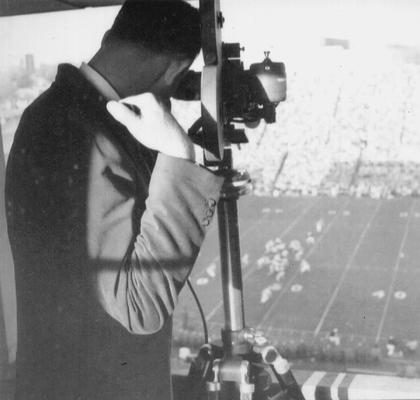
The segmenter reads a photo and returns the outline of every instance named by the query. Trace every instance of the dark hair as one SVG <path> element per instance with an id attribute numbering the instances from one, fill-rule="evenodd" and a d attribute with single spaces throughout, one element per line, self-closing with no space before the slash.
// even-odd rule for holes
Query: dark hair
<path id="1" fill-rule="evenodd" d="M 178 58 L 185 58 L 194 59 L 200 51 L 201 45 L 200 20 L 199 11 L 188 3 L 180 0 L 165 1 L 159 0 L 127 0 L 123 5 L 116 18 L 113 25 L 105 39 L 105 43 L 117 40 L 139 44 L 152 51 L 158 53 L 166 53 Z"/>

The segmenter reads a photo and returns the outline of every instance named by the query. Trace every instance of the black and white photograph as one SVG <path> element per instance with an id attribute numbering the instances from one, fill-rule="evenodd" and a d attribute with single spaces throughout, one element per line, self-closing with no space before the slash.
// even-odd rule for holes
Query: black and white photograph
<path id="1" fill-rule="evenodd" d="M 0 0 L 0 400 L 420 400 L 420 0 Z"/>

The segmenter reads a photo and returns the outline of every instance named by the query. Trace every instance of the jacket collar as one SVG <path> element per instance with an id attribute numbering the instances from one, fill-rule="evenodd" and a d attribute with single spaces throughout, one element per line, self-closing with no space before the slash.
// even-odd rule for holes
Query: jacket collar
<path id="1" fill-rule="evenodd" d="M 87 103 L 101 107 L 101 108 L 105 106 L 108 100 L 100 93 L 82 73 L 78 68 L 70 64 L 60 64 L 58 67 L 57 73 L 54 84 L 58 89 L 63 91 L 74 100 L 77 102 Z"/>
<path id="2" fill-rule="evenodd" d="M 113 100 L 117 101 L 120 100 L 120 97 L 116 91 L 106 79 L 93 68 L 89 65 L 87 63 L 83 62 L 80 67 L 80 71 L 83 75 L 98 91 L 104 97 L 108 100 Z"/>

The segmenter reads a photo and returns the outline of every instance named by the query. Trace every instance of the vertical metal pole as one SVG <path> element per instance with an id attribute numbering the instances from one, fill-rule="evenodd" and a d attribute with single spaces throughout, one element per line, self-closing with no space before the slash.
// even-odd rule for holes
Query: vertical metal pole
<path id="1" fill-rule="evenodd" d="M 220 201 L 218 207 L 218 218 L 222 275 L 225 322 L 225 329 L 228 331 L 238 331 L 244 328 L 245 324 L 244 319 L 243 291 L 242 282 L 239 235 L 238 221 L 237 202 L 237 198 L 225 198 Z"/>
<path id="2" fill-rule="evenodd" d="M 225 177 L 225 183 L 222 190 L 222 194 L 218 206 L 218 219 L 221 265 L 225 326 L 222 335 L 224 346 L 228 354 L 241 354 L 247 350 L 247 344 L 245 344 L 241 335 L 245 327 L 242 276 L 237 201 L 240 196 L 248 192 L 250 185 L 250 181 L 248 173 L 239 173 L 232 169 L 232 157 L 230 149 L 225 149 L 224 161 L 220 171 Z"/>

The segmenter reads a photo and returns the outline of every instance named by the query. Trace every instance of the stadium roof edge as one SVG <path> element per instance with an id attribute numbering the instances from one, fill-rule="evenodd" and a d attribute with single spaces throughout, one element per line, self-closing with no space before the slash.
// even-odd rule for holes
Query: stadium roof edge
<path id="1" fill-rule="evenodd" d="M 0 0 L 0 17 L 24 15 L 29 14 L 71 10 L 89 7 L 99 7 L 121 5 L 125 0 Z M 193 0 L 183 0 L 186 1 L 195 1 Z"/>
<path id="2" fill-rule="evenodd" d="M 65 11 L 78 9 L 88 7 L 102 7 L 122 4 L 125 0 L 50 0 L 0 0 L 0 17 L 16 16 L 20 15 L 41 13 L 59 11 Z"/>
<path id="3" fill-rule="evenodd" d="M 122 4 L 124 0 L 0 0 L 0 17 L 24 15 L 29 14 L 40 13 L 71 10 L 89 7 L 98 7 L 118 5 Z"/>

